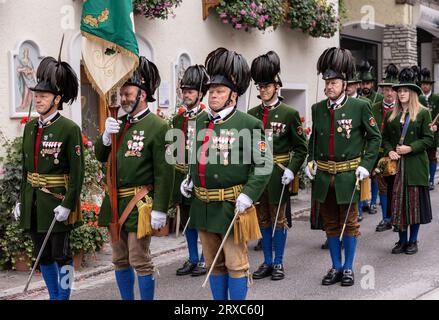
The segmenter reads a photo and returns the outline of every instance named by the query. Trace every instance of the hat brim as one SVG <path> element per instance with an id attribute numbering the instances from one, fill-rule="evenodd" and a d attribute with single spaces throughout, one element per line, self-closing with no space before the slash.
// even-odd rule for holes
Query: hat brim
<path id="1" fill-rule="evenodd" d="M 423 93 L 422 89 L 418 86 L 414 84 L 396 84 L 392 86 L 392 88 L 394 91 L 398 91 L 399 88 L 401 88 L 405 87 L 414 91 L 418 94 L 418 96 L 422 95 Z"/>
<path id="2" fill-rule="evenodd" d="M 428 80 L 430 81 L 420 81 L 421 84 L 425 83 L 428 84 L 433 84 L 437 81 L 432 80 Z"/>

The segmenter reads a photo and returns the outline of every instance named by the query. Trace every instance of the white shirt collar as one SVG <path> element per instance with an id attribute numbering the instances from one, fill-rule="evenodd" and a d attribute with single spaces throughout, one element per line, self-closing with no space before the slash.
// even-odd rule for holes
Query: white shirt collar
<path id="1" fill-rule="evenodd" d="M 339 106 L 340 107 L 344 100 L 346 96 L 346 94 L 342 94 L 336 101 L 333 101 L 329 99 L 329 105 L 332 106 L 335 102 L 336 106 L 336 110 Z"/>
<path id="2" fill-rule="evenodd" d="M 430 93 L 424 95 L 428 101 L 428 99 L 429 99 L 432 93 L 432 91 L 428 92 Z"/>
<path id="3" fill-rule="evenodd" d="M 228 107 L 215 114 L 214 116 L 212 113 L 212 110 L 209 110 L 209 118 L 212 119 L 215 124 L 225 118 L 235 110 L 235 108 L 233 107 Z"/>
<path id="4" fill-rule="evenodd" d="M 41 117 L 41 115 L 38 121 L 39 127 L 41 127 L 45 125 L 50 121 L 56 116 L 57 116 L 59 112 L 55 112 L 55 113 L 49 116 L 43 120 Z"/>
<path id="5" fill-rule="evenodd" d="M 279 103 L 279 99 L 277 97 L 272 104 L 266 105 L 263 101 L 263 106 L 266 107 L 270 107 L 270 108 L 277 105 Z"/>

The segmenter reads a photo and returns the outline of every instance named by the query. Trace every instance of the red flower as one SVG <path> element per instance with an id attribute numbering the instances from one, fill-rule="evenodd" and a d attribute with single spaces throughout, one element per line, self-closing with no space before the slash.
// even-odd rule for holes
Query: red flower
<path id="1" fill-rule="evenodd" d="M 301 123 L 304 123 L 305 122 L 305 118 L 303 117 L 300 118 Z"/>
<path id="2" fill-rule="evenodd" d="M 305 128 L 304 130 L 307 136 L 308 135 L 311 133 L 311 128 L 307 127 L 309 128 Z"/>
<path id="3" fill-rule="evenodd" d="M 28 122 L 29 118 L 27 116 L 23 116 L 20 121 L 20 124 L 26 124 Z"/>
<path id="4" fill-rule="evenodd" d="M 186 110 L 187 109 L 183 106 L 181 106 L 178 110 L 178 114 L 181 114 L 185 112 Z"/>
<path id="5" fill-rule="evenodd" d="M 85 137 L 84 133 L 82 133 L 82 137 L 83 143 L 86 147 L 88 143 L 88 140 L 86 136 Z"/>

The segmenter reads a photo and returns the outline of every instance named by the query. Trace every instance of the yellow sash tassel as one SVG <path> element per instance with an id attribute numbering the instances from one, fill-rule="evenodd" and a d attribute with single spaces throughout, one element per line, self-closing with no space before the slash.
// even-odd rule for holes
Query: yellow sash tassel
<path id="1" fill-rule="evenodd" d="M 300 178 L 297 176 L 295 176 L 293 180 L 289 186 L 289 192 L 294 195 L 298 194 L 299 190 Z"/>
<path id="2" fill-rule="evenodd" d="M 251 240 L 258 240 L 262 238 L 258 221 L 255 208 L 256 207 L 252 206 L 243 213 L 239 215 L 235 221 L 234 228 L 234 240 L 235 244 L 244 243 Z"/>
<path id="3" fill-rule="evenodd" d="M 142 201 L 142 200 L 137 203 L 138 213 L 138 221 L 137 234 L 137 238 L 140 239 L 146 236 L 151 236 L 153 232 L 151 225 L 152 200 L 149 196 L 145 196 L 146 201 Z"/>
<path id="4" fill-rule="evenodd" d="M 371 185 L 370 178 L 369 178 L 362 180 L 360 183 L 360 201 L 372 200 L 371 199 Z"/>

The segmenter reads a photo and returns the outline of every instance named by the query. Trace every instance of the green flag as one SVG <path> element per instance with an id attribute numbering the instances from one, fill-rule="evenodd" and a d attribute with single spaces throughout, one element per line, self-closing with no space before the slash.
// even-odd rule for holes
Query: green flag
<path id="1" fill-rule="evenodd" d="M 86 72 L 94 87 L 101 96 L 104 96 L 115 87 L 123 84 L 127 79 L 131 77 L 133 71 L 137 68 L 139 61 L 139 54 L 137 41 L 135 36 L 133 18 L 133 8 L 131 0 L 89 0 L 84 2 L 81 23 L 81 29 L 83 37 L 82 50 L 82 56 Z"/>

